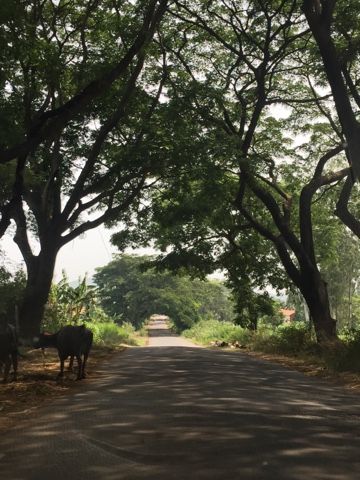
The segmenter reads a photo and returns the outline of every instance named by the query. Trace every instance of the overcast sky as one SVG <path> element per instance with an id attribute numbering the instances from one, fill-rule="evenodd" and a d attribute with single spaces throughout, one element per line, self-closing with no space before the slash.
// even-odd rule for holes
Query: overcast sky
<path id="1" fill-rule="evenodd" d="M 94 272 L 96 267 L 100 267 L 108 263 L 111 259 L 113 253 L 117 253 L 116 248 L 111 245 L 110 240 L 111 232 L 101 226 L 96 229 L 88 231 L 82 238 L 78 238 L 62 248 L 58 255 L 55 270 L 55 275 L 54 280 L 57 281 L 61 278 L 62 269 L 66 271 L 70 281 L 73 281 L 84 276 L 86 272 L 90 278 Z M 5 261 L 10 264 L 13 269 L 22 263 L 18 248 L 10 236 L 2 239 L 0 243 L 0 247 L 5 255 Z M 136 254 L 153 253 L 153 250 L 147 249 L 137 249 Z"/>
<path id="2" fill-rule="evenodd" d="M 110 239 L 112 232 L 101 226 L 96 229 L 88 231 L 82 238 L 78 238 L 73 241 L 62 248 L 58 254 L 55 268 L 54 281 L 56 282 L 60 280 L 62 275 L 62 271 L 65 270 L 70 282 L 76 281 L 87 273 L 89 280 L 95 272 L 95 268 L 103 266 L 110 262 L 114 253 L 119 253 L 117 249 L 110 243 Z M 5 255 L 5 262 L 9 268 L 13 271 L 23 264 L 22 259 L 17 246 L 10 235 L 3 237 L 0 241 L 0 248 Z M 151 248 L 140 248 L 138 249 L 130 249 L 125 252 L 139 255 L 152 254 L 157 252 Z M 217 271 L 208 277 L 224 280 L 224 275 Z"/>

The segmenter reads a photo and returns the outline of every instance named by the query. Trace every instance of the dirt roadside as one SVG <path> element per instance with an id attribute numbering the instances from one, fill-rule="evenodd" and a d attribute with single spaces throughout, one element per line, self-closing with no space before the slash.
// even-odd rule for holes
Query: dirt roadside
<path id="1" fill-rule="evenodd" d="M 246 350 L 240 350 L 247 355 L 278 364 L 303 373 L 308 376 L 321 378 L 329 382 L 342 387 L 355 393 L 360 393 L 360 373 L 344 372 L 336 372 L 328 369 L 318 363 L 311 361 L 312 360 L 299 357 L 293 357 L 277 354 Z"/>
<path id="2" fill-rule="evenodd" d="M 126 350 L 125 346 L 117 347 L 94 347 L 89 357 L 87 371 L 87 379 L 80 382 L 76 380 L 76 374 L 66 370 L 64 379 L 60 382 L 55 379 L 59 370 L 59 360 L 55 351 L 47 350 L 45 358 L 39 350 L 30 350 L 24 353 L 24 357 L 19 359 L 18 378 L 17 382 L 11 381 L 6 384 L 0 383 L 0 431 L 10 428 L 17 423 L 19 419 L 25 418 L 36 415 L 41 411 L 41 407 L 46 405 L 54 399 L 62 395 L 66 395 L 76 390 L 81 389 L 83 384 L 98 378 L 100 374 L 99 368 L 103 362 L 108 360 L 113 354 Z M 74 365 L 76 370 L 76 359 Z"/>

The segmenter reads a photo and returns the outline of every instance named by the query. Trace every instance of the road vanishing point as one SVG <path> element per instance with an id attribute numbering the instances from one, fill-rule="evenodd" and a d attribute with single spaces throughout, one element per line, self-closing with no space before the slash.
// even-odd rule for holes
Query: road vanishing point
<path id="1" fill-rule="evenodd" d="M 200 348 L 171 333 L 163 322 L 151 323 L 148 347 L 130 348 L 102 364 L 99 378 L 84 381 L 75 393 L 57 399 L 32 418 L 25 418 L 14 428 L 3 434 L 0 440 L 0 477 L 5 480 L 186 480 L 218 479 L 261 480 L 331 480 L 360 479 L 360 398 L 342 388 L 273 363 L 250 357 L 242 352 Z"/>

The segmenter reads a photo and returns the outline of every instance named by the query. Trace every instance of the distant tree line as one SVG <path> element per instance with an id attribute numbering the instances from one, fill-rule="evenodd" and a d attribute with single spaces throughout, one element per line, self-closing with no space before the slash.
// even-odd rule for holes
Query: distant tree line
<path id="1" fill-rule="evenodd" d="M 117 317 L 119 322 L 129 322 L 138 328 L 153 314 L 167 315 L 179 330 L 189 328 L 201 319 L 216 319 L 222 321 L 231 321 L 233 317 L 233 306 L 230 296 L 230 292 L 218 281 L 192 279 L 187 275 L 177 275 L 167 272 L 159 272 L 150 266 L 152 258 L 147 256 L 120 255 L 103 267 L 97 269 L 94 279 L 97 289 L 97 294 L 104 310 L 108 315 Z"/>

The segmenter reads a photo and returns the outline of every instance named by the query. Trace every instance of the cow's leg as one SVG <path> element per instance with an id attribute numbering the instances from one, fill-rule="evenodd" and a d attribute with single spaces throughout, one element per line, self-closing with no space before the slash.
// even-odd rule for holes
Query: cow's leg
<path id="1" fill-rule="evenodd" d="M 68 368 L 69 371 L 73 371 L 73 368 L 74 356 L 72 355 L 71 354 Z"/>
<path id="2" fill-rule="evenodd" d="M 82 376 L 82 359 L 80 354 L 78 355 L 76 355 L 78 366 L 77 380 L 81 380 Z"/>
<path id="3" fill-rule="evenodd" d="M 82 368 L 82 378 L 86 378 L 86 375 L 85 370 L 88 357 L 89 353 L 87 352 L 83 354 L 85 355 L 84 356 Z"/>

